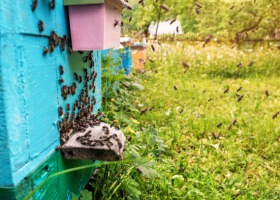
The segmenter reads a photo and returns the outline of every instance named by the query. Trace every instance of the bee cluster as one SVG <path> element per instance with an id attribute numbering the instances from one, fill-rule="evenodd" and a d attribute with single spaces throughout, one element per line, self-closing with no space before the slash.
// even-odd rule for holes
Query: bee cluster
<path id="1" fill-rule="evenodd" d="M 87 127 L 91 126 L 95 126 L 101 123 L 100 119 L 103 115 L 102 113 L 92 114 L 96 103 L 96 99 L 93 94 L 94 94 L 96 89 L 95 85 L 95 81 L 97 77 L 97 73 L 93 70 L 94 64 L 93 56 L 92 51 L 83 58 L 83 62 L 91 64 L 89 65 L 89 69 L 85 68 L 83 70 L 83 75 L 79 75 L 77 72 L 73 73 L 74 81 L 71 85 L 63 84 L 64 82 L 63 78 L 64 70 L 62 65 L 59 66 L 59 71 L 60 77 L 58 82 L 61 86 L 60 90 L 63 100 L 67 100 L 69 96 L 77 95 L 77 99 L 71 106 L 68 102 L 63 110 L 62 106 L 58 108 L 58 113 L 61 119 L 58 123 L 59 130 L 61 135 L 61 144 L 64 144 L 69 138 L 71 133 L 78 131 L 85 131 Z M 77 94 L 79 84 L 82 88 L 79 94 Z M 84 54 L 82 51 L 80 54 Z"/>

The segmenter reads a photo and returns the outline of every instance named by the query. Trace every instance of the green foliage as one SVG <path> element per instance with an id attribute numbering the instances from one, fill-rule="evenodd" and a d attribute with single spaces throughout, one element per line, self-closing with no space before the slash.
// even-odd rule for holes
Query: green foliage
<path id="1" fill-rule="evenodd" d="M 273 37 L 274 35 L 275 28 L 280 27 L 280 5 L 279 1 L 261 0 L 253 1 L 255 0 L 246 0 L 234 1 L 223 0 L 207 1 L 203 0 L 199 2 L 195 0 L 171 0 L 167 1 L 145 0 L 145 5 L 144 7 L 138 4 L 138 0 L 129 1 L 131 2 L 134 11 L 124 11 L 124 15 L 123 20 L 125 25 L 123 31 L 125 33 L 131 33 L 131 31 L 146 30 L 152 21 L 158 21 L 158 17 L 160 12 L 160 20 L 163 21 L 167 19 L 172 19 L 176 18 L 180 20 L 184 33 L 195 33 L 199 35 L 205 35 L 229 32 L 234 35 L 241 32 L 247 32 L 249 38 L 256 34 L 261 34 L 263 37 L 267 35 Z M 169 8 L 168 13 L 159 8 L 162 3 Z M 129 24 L 128 20 L 131 15 L 134 19 Z M 198 4 L 202 6 L 202 8 L 198 8 Z M 229 24 L 230 21 L 232 25 Z"/>

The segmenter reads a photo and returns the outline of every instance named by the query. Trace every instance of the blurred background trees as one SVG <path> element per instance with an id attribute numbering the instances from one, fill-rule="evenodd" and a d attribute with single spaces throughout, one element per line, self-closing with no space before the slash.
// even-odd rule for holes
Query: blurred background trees
<path id="1" fill-rule="evenodd" d="M 146 33 L 151 22 L 164 21 L 168 19 L 176 19 L 180 20 L 183 31 L 185 34 L 192 33 L 202 35 L 230 33 L 238 35 L 239 34 L 248 37 L 252 34 L 257 34 L 263 37 L 274 37 L 278 27 L 280 30 L 280 1 L 276 0 L 240 0 L 236 1 L 224 0 L 201 1 L 191 0 L 129 0 L 129 3 L 134 7 L 132 11 L 125 10 L 123 16 L 124 27 L 123 30 L 123 34 L 127 34 L 131 36 L 136 35 L 143 31 Z M 168 11 L 162 8 L 162 5 L 168 8 Z"/>

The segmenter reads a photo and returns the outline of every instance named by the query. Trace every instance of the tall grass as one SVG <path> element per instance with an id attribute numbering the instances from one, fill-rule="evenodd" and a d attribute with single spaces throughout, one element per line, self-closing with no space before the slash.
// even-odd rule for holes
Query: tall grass
<path id="1" fill-rule="evenodd" d="M 151 161 L 141 166 L 132 168 L 131 164 L 111 166 L 107 168 L 100 168 L 97 178 L 92 180 L 93 189 L 89 191 L 92 199 L 265 199 L 280 199 L 280 117 L 272 119 L 273 114 L 280 109 L 280 58 L 277 46 L 267 48 L 259 45 L 253 49 L 246 47 L 231 47 L 235 44 L 212 43 L 203 48 L 201 43 L 177 43 L 154 43 L 155 53 L 148 47 L 150 59 L 155 62 L 147 61 L 145 74 L 134 74 L 121 81 L 119 90 L 115 91 L 104 103 L 104 110 L 108 121 L 115 121 L 123 130 L 128 140 L 126 146 L 125 157 L 128 159 L 147 158 Z M 145 87 L 144 91 L 139 91 L 134 88 L 133 81 L 137 81 Z M 188 63 L 189 69 L 183 67 L 182 62 Z M 236 123 L 228 130 L 235 119 Z M 223 92 L 229 88 L 228 94 Z M 247 66 L 253 61 L 252 67 Z M 242 99 L 237 101 L 242 94 Z M 237 67 L 240 62 L 242 66 Z"/>

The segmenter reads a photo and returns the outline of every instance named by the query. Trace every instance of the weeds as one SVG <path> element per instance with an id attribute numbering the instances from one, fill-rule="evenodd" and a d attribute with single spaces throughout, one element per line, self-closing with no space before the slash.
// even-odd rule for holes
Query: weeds
<path id="1" fill-rule="evenodd" d="M 274 113 L 279 111 L 280 83 L 280 63 L 279 50 L 259 47 L 255 49 L 245 48 L 230 49 L 232 45 L 211 44 L 202 49 L 202 43 L 191 44 L 178 42 L 176 45 L 167 43 L 159 45 L 153 44 L 158 51 L 149 53 L 151 59 L 156 62 L 147 62 L 145 74 L 135 74 L 129 77 L 123 77 L 117 90 L 113 90 L 103 103 L 108 121 L 116 121 L 125 133 L 127 140 L 125 155 L 126 159 L 148 158 L 150 162 L 137 166 L 129 163 L 101 168 L 97 177 L 90 183 L 93 185 L 92 194 L 93 199 L 265 199 L 280 199 L 280 193 L 280 131 L 279 118 L 272 119 Z M 132 81 L 137 81 L 145 87 L 144 91 L 135 90 L 132 85 Z M 183 66 L 183 62 L 189 63 L 188 70 Z M 243 98 L 239 101 L 241 94 Z M 249 66 L 252 61 L 253 65 Z"/>

